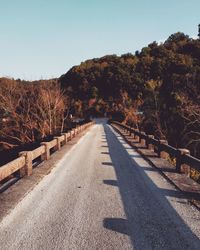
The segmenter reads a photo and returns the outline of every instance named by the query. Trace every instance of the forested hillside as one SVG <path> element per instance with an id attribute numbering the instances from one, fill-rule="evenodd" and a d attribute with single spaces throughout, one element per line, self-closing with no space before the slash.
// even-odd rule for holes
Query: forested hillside
<path id="1" fill-rule="evenodd" d="M 121 56 L 109 55 L 96 59 L 88 60 L 74 67 L 58 79 L 32 82 L 2 78 L 0 80 L 0 147 L 4 149 L 40 140 L 48 136 L 62 132 L 64 127 L 68 121 L 71 113 L 74 117 L 85 118 L 106 115 L 113 119 L 122 121 L 145 131 L 149 134 L 153 134 L 158 138 L 165 138 L 172 146 L 189 148 L 193 155 L 200 157 L 200 40 L 192 39 L 182 33 L 172 34 L 164 43 L 159 44 L 153 42 L 140 51 L 136 51 L 134 55 L 129 53 Z"/>
<path id="2" fill-rule="evenodd" d="M 140 51 L 136 51 L 134 55 L 129 53 L 121 56 L 111 55 L 96 59 L 88 60 L 73 68 L 65 74 L 61 76 L 59 80 L 66 93 L 76 99 L 81 111 L 85 114 L 101 115 L 105 113 L 110 114 L 115 119 L 123 120 L 127 123 L 131 123 L 136 127 L 140 127 L 150 134 L 154 134 L 158 137 L 167 139 L 172 146 L 189 148 L 194 155 L 200 156 L 200 41 L 189 37 L 182 33 L 177 33 L 170 36 L 164 43 L 158 44 L 154 42 L 145 47 Z"/>

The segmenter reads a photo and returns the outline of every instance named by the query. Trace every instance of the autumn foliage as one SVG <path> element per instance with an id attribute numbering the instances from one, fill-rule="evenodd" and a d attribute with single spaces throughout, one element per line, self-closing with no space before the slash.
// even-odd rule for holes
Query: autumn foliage
<path id="1" fill-rule="evenodd" d="M 0 79 L 0 112 L 1 116 L 0 123 L 0 142 L 2 147 L 7 148 L 23 144 L 37 141 L 49 135 L 53 135 L 62 132 L 64 128 L 64 122 L 68 115 L 67 110 L 69 106 L 68 103 L 68 99 L 64 94 L 59 85 L 56 81 L 42 81 L 38 84 L 34 83 L 24 83 L 9 79 Z"/>

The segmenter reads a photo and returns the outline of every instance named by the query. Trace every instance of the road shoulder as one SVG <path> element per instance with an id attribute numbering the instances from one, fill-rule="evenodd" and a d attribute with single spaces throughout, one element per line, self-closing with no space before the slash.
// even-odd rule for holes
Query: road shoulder
<path id="1" fill-rule="evenodd" d="M 135 139 L 127 133 L 118 127 L 112 125 L 112 126 L 124 139 L 127 143 L 131 146 L 153 167 L 157 169 L 167 181 L 171 183 L 176 189 L 182 192 L 183 196 L 187 199 L 190 204 L 194 206 L 199 210 L 200 210 L 200 184 L 199 184 L 187 176 L 186 174 L 182 173 L 177 173 L 174 166 L 166 160 L 158 157 L 156 153 L 153 152 L 153 151 L 146 148 Z"/>

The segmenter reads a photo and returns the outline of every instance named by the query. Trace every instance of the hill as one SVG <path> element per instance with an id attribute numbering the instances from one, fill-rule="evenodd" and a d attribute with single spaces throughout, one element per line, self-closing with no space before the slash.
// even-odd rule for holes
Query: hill
<path id="1" fill-rule="evenodd" d="M 199 155 L 200 147 L 200 108 L 200 41 L 179 32 L 172 35 L 163 43 L 159 44 L 154 42 L 145 47 L 140 51 L 136 51 L 134 55 L 129 53 L 121 56 L 110 55 L 85 61 L 78 66 L 75 66 L 58 79 L 67 94 L 77 101 L 80 107 L 84 110 L 84 114 L 93 115 L 101 115 L 106 112 L 116 118 L 132 124 L 143 129 L 147 132 L 168 140 L 171 145 L 178 147 L 189 147 L 194 155 Z M 142 112 L 143 116 L 137 117 Z"/>

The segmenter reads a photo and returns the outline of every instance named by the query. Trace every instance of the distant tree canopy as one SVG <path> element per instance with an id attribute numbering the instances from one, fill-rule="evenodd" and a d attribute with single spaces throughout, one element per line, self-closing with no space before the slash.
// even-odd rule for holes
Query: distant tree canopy
<path id="1" fill-rule="evenodd" d="M 66 93 L 81 102 L 84 110 L 84 114 L 91 114 L 91 110 L 94 114 L 106 112 L 113 115 L 120 120 L 124 120 L 142 128 L 147 132 L 155 135 L 160 138 L 166 138 L 173 145 L 179 147 L 189 147 L 194 155 L 200 155 L 200 60 L 200 40 L 193 39 L 183 33 L 178 32 L 172 35 L 163 43 L 159 44 L 154 42 L 145 47 L 134 55 L 129 53 L 121 56 L 110 55 L 97 59 L 88 60 L 73 68 L 59 78 L 62 87 L 65 89 Z M 136 115 L 133 115 L 132 121 L 125 117 L 131 113 L 139 111 L 143 113 L 142 119 L 136 119 Z M 130 100 L 128 106 L 124 105 L 124 97 Z M 92 109 L 88 103 L 95 98 Z"/>
<path id="2" fill-rule="evenodd" d="M 115 55 L 106 56 L 98 59 L 89 60 L 83 63 L 79 66 L 75 66 L 59 79 L 62 85 L 68 92 L 72 92 L 75 97 L 81 100 L 91 99 L 94 95 L 94 89 L 99 98 L 109 99 L 110 96 L 116 98 L 120 96 L 120 91 L 124 89 L 126 90 L 132 87 L 132 83 L 134 79 L 134 66 L 138 61 L 136 57 L 131 54 L 126 54 L 119 57 Z"/>

